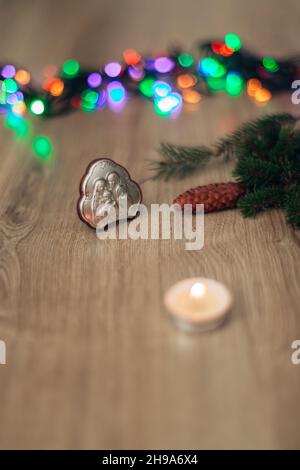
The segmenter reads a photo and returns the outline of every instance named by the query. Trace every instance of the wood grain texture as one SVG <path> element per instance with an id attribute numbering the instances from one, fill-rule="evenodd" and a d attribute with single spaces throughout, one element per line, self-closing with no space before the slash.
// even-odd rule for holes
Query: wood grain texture
<path id="1" fill-rule="evenodd" d="M 45 122 L 34 120 L 34 128 L 51 136 L 58 149 L 55 162 L 49 168 L 38 164 L 24 144 L 14 141 L 6 128 L 0 128 L 1 167 L 0 274 L 0 338 L 7 342 L 7 366 L 0 366 L 0 448 L 273 448 L 300 448 L 300 409 L 299 404 L 300 368 L 291 364 L 291 342 L 300 337 L 299 283 L 300 237 L 286 224 L 281 211 L 272 211 L 253 220 L 244 220 L 237 211 L 206 215 L 205 220 L 205 246 L 200 252 L 185 252 L 180 241 L 98 241 L 94 233 L 79 220 L 76 213 L 79 181 L 89 161 L 100 156 L 109 156 L 128 168 L 135 179 L 140 182 L 147 173 L 147 159 L 155 157 L 155 149 L 162 140 L 181 144 L 210 143 L 217 137 L 235 128 L 241 121 L 269 112 L 284 110 L 298 111 L 287 96 L 275 99 L 267 108 L 259 109 L 243 98 L 235 100 L 220 96 L 204 100 L 197 112 L 185 112 L 176 121 L 159 119 L 145 101 L 132 100 L 121 115 L 107 110 L 90 115 L 79 113 Z M 89 65 L 100 64 L 110 58 L 118 58 L 125 47 L 135 47 L 144 52 L 180 41 L 188 49 L 199 39 L 235 32 L 248 44 L 265 54 L 291 54 L 299 52 L 299 1 L 246 1 L 98 0 L 33 1 L 1 1 L 1 59 L 27 65 L 37 76 L 46 63 L 60 63 L 72 56 Z M 162 305 L 162 293 L 175 281 L 194 275 L 213 277 L 227 284 L 233 291 L 235 302 L 230 319 L 223 328 L 207 334 L 187 336 L 179 332 L 169 323 Z M 230 164 L 210 167 L 185 181 L 166 183 L 148 182 L 143 185 L 145 203 L 170 201 L 180 192 L 193 185 L 224 181 L 230 177 Z"/>

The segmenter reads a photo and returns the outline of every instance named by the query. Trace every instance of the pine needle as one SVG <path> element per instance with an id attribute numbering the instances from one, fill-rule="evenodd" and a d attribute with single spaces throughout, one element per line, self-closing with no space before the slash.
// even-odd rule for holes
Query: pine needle
<path id="1" fill-rule="evenodd" d="M 155 172 L 153 179 L 157 179 L 161 178 L 167 180 L 171 178 L 183 178 L 189 174 L 204 167 L 214 155 L 211 148 L 204 146 L 192 147 L 175 145 L 163 143 L 158 150 L 159 153 L 162 157 L 160 161 L 151 161 L 152 168 Z"/>
<path id="2" fill-rule="evenodd" d="M 158 150 L 161 160 L 150 162 L 154 173 L 153 179 L 183 178 L 203 168 L 213 158 L 220 158 L 224 160 L 235 159 L 237 163 L 232 175 L 245 187 L 247 193 L 239 199 L 238 205 L 244 216 L 254 216 L 259 212 L 272 207 L 284 207 L 287 219 L 295 228 L 300 228 L 300 131 L 295 128 L 296 122 L 300 119 L 294 117 L 290 114 L 284 113 L 269 115 L 247 122 L 241 126 L 233 133 L 220 139 L 212 146 L 180 146 L 166 143 L 162 143 Z"/>

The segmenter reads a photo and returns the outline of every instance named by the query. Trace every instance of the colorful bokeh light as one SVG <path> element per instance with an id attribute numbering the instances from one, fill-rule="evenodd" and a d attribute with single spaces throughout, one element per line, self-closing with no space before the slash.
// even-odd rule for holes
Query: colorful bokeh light
<path id="1" fill-rule="evenodd" d="M 33 141 L 32 143 L 34 152 L 36 156 L 43 160 L 47 159 L 51 156 L 52 152 L 52 146 L 51 142 L 48 137 L 41 135 L 42 136 L 37 136 Z"/>
<path id="2" fill-rule="evenodd" d="M 45 80 L 43 84 L 43 88 L 47 91 L 53 96 L 59 96 L 63 93 L 64 87 L 64 82 L 59 78 L 49 78 Z"/>
<path id="3" fill-rule="evenodd" d="M 194 59 L 191 55 L 186 53 L 183 53 L 178 56 L 178 60 L 179 64 L 183 67 L 191 67 L 194 63 Z"/>
<path id="4" fill-rule="evenodd" d="M 213 42 L 211 45 L 212 51 L 216 54 L 220 54 L 221 48 L 223 44 L 224 43 L 218 42 Z"/>
<path id="5" fill-rule="evenodd" d="M 27 85 L 30 81 L 31 77 L 29 72 L 23 69 L 21 69 L 17 71 L 14 78 L 16 78 L 15 79 L 19 85 Z"/>
<path id="6" fill-rule="evenodd" d="M 92 88 L 97 88 L 101 85 L 102 81 L 102 78 L 100 73 L 94 72 L 88 76 L 87 81 L 88 85 Z"/>
<path id="7" fill-rule="evenodd" d="M 273 73 L 277 72 L 279 69 L 279 65 L 277 61 L 274 58 L 270 57 L 264 57 L 262 62 L 265 69 L 270 72 Z"/>
<path id="8" fill-rule="evenodd" d="M 14 66 L 12 65 L 6 65 L 2 67 L 1 71 L 1 75 L 5 78 L 13 78 L 15 75 L 16 71 Z"/>
<path id="9" fill-rule="evenodd" d="M 158 114 L 166 116 L 171 114 L 172 113 L 179 110 L 182 104 L 182 100 L 181 96 L 177 93 L 172 93 L 167 96 L 166 97 L 155 100 L 155 109 Z"/>
<path id="10" fill-rule="evenodd" d="M 177 83 L 179 88 L 184 89 L 192 87 L 197 83 L 197 80 L 195 76 L 190 74 L 182 74 L 177 77 Z"/>
<path id="11" fill-rule="evenodd" d="M 188 89 L 184 89 L 182 93 L 183 99 L 186 103 L 192 104 L 196 104 L 200 102 L 201 98 L 201 94 L 195 90 Z"/>
<path id="12" fill-rule="evenodd" d="M 272 96 L 271 92 L 265 88 L 259 88 L 255 93 L 254 97 L 257 104 L 265 104 L 269 102 L 271 100 Z"/>
<path id="13" fill-rule="evenodd" d="M 247 85 L 247 92 L 250 97 L 254 97 L 257 90 L 262 88 L 262 86 L 261 81 L 255 78 L 252 78 L 248 80 Z"/>
<path id="14" fill-rule="evenodd" d="M 14 93 L 18 90 L 18 86 L 15 80 L 11 78 L 5 78 L 3 82 L 3 90 L 7 93 Z"/>
<path id="15" fill-rule="evenodd" d="M 57 78 L 56 80 L 55 78 L 49 89 L 50 94 L 53 96 L 59 96 L 63 93 L 64 87 L 64 83 L 61 79 Z"/>
<path id="16" fill-rule="evenodd" d="M 242 46 L 241 39 L 235 34 L 231 33 L 226 35 L 224 40 L 205 43 L 200 46 L 202 58 L 198 63 L 191 54 L 173 50 L 170 55 L 164 50 L 156 50 L 146 57 L 142 57 L 136 50 L 129 48 L 123 52 L 124 61 L 122 63 L 109 61 L 103 68 L 96 68 L 90 71 L 86 68 L 81 71 L 79 62 L 72 59 L 65 61 L 60 72 L 56 66 L 50 64 L 43 71 L 43 90 L 38 89 L 33 82 L 29 87 L 32 78 L 26 69 L 17 69 L 12 65 L 3 65 L 0 70 L 0 113 L 6 115 L 12 114 L 21 119 L 28 107 L 33 114 L 50 116 L 60 114 L 65 110 L 73 108 L 80 108 L 87 112 L 95 110 L 107 105 L 112 109 L 121 109 L 127 98 L 127 90 L 133 94 L 138 92 L 153 101 L 156 112 L 161 115 L 172 115 L 181 108 L 183 102 L 189 104 L 198 104 L 208 89 L 213 92 L 224 91 L 233 96 L 240 95 L 246 86 L 248 96 L 257 104 L 265 104 L 271 99 L 273 90 L 277 92 L 281 77 L 285 72 L 285 67 L 271 57 L 258 58 L 247 66 L 241 59 L 247 59 L 247 54 L 237 53 Z M 12 128 L 14 118 L 10 116 L 7 120 L 7 125 Z M 270 75 L 281 68 L 277 78 Z M 61 95 L 64 99 L 54 100 Z"/>
<path id="17" fill-rule="evenodd" d="M 242 46 L 242 41 L 236 34 L 230 33 L 225 36 L 225 43 L 227 47 L 235 51 L 238 51 Z"/>
<path id="18" fill-rule="evenodd" d="M 122 68 L 121 64 L 117 62 L 110 62 L 105 65 L 104 70 L 107 76 L 113 78 L 117 77 L 120 75 Z"/>
<path id="19" fill-rule="evenodd" d="M 227 74 L 226 81 L 226 90 L 228 94 L 233 95 L 233 96 L 238 95 L 242 92 L 244 84 L 243 80 L 240 74 L 236 72 L 230 72 Z"/>
<path id="20" fill-rule="evenodd" d="M 152 86 L 152 94 L 156 97 L 164 97 L 168 95 L 171 91 L 171 86 L 167 83 L 163 81 L 155 81 Z"/>
<path id="21" fill-rule="evenodd" d="M 63 75 L 65 75 L 67 77 L 74 77 L 79 73 L 80 67 L 79 62 L 75 61 L 77 60 L 70 59 L 64 63 L 62 67 Z"/>
<path id="22" fill-rule="evenodd" d="M 12 112 L 15 114 L 19 115 L 23 115 L 25 113 L 26 109 L 26 103 L 25 105 L 24 101 L 20 101 L 12 106 Z"/>
<path id="23" fill-rule="evenodd" d="M 85 111 L 89 112 L 94 110 L 96 108 L 99 96 L 97 92 L 95 90 L 87 89 L 89 90 L 85 90 L 82 94 L 82 97 L 81 108 Z"/>
<path id="24" fill-rule="evenodd" d="M 21 117 L 12 112 L 7 114 L 5 121 L 5 125 L 9 128 L 15 131 L 16 135 L 19 137 L 24 137 L 28 134 L 29 130 L 29 126 L 28 122 Z"/>
<path id="25" fill-rule="evenodd" d="M 37 115 L 41 115 L 43 114 L 45 110 L 45 106 L 43 101 L 40 99 L 34 99 L 30 104 L 30 109 L 33 114 Z"/>
<path id="26" fill-rule="evenodd" d="M 134 49 L 128 48 L 123 53 L 124 60 L 127 65 L 134 65 L 138 64 L 141 60 L 141 57 Z"/>
<path id="27" fill-rule="evenodd" d="M 221 48 L 220 49 L 220 55 L 222 55 L 224 57 L 228 57 L 230 56 L 235 52 L 234 49 L 233 49 L 229 47 L 225 44 L 222 44 Z"/>
<path id="28" fill-rule="evenodd" d="M 150 98 L 153 96 L 153 92 L 152 88 L 155 81 L 154 78 L 150 77 L 147 77 L 141 81 L 139 85 L 139 89 L 142 94 L 148 98 Z"/>
<path id="29" fill-rule="evenodd" d="M 128 73 L 131 79 L 135 81 L 139 81 L 143 79 L 145 75 L 144 69 L 140 67 L 130 66 L 128 68 Z"/>
<path id="30" fill-rule="evenodd" d="M 225 75 L 226 71 L 225 67 L 217 60 L 213 58 L 209 57 L 208 57 L 201 59 L 199 66 L 199 72 L 203 75 L 207 77 L 210 77 L 219 78 Z"/>
<path id="31" fill-rule="evenodd" d="M 8 95 L 7 100 L 7 104 L 13 105 L 17 103 L 18 101 L 18 97 L 16 93 L 12 93 Z"/>
<path id="32" fill-rule="evenodd" d="M 218 78 L 212 77 L 208 77 L 207 80 L 207 84 L 210 90 L 217 92 L 225 90 L 226 85 L 226 81 L 225 77 Z"/>
<path id="33" fill-rule="evenodd" d="M 109 83 L 107 87 L 108 98 L 110 102 L 117 103 L 123 103 L 126 97 L 126 94 L 125 89 L 121 82 L 117 81 L 112 81 L 114 82 Z"/>
<path id="34" fill-rule="evenodd" d="M 162 73 L 168 73 L 173 69 L 175 65 L 173 60 L 167 57 L 158 57 L 154 62 L 154 66 L 157 72 Z"/>

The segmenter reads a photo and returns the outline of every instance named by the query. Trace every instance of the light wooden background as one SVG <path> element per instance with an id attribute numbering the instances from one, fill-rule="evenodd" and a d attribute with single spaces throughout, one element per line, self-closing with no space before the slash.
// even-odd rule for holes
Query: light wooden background
<path id="1" fill-rule="evenodd" d="M 156 157 L 155 149 L 162 140 L 184 144 L 209 143 L 247 119 L 268 112 L 287 110 L 299 112 L 288 95 L 274 100 L 266 109 L 257 108 L 245 98 L 231 99 L 221 96 L 204 100 L 197 112 L 185 112 L 176 121 L 160 119 L 144 100 L 133 100 L 119 116 L 107 110 L 91 115 L 79 113 L 45 122 L 34 119 L 35 130 L 50 135 L 58 149 L 55 162 L 49 168 L 39 164 L 24 144 L 13 139 L 9 130 L 0 128 L 1 169 L 0 274 L 0 338 L 7 342 L 7 366 L 0 366 L 0 447 L 8 448 L 300 448 L 300 368 L 291 364 L 291 342 L 300 337 L 299 285 L 300 237 L 287 225 L 281 212 L 273 211 L 254 220 L 244 220 L 236 210 L 205 217 L 205 247 L 199 252 L 185 252 L 180 241 L 98 241 L 93 232 L 78 219 L 76 212 L 79 179 L 89 161 L 100 156 L 109 156 L 127 167 L 138 182 L 147 176 L 147 159 Z M 109 59 L 119 59 L 124 48 L 133 47 L 143 52 L 179 41 L 188 49 L 198 40 L 235 32 L 249 45 L 264 54 L 292 54 L 300 51 L 299 28 L 300 5 L 297 1 L 184 0 L 34 1 L 0 0 L 1 60 L 24 64 L 38 77 L 45 63 L 61 63 L 71 56 L 88 65 L 100 64 Z M 197 275 L 215 278 L 227 284 L 234 294 L 235 303 L 230 320 L 223 328 L 207 334 L 187 336 L 177 331 L 169 321 L 162 305 L 163 292 L 176 280 Z M 193 185 L 228 180 L 231 166 L 220 165 L 182 182 L 143 184 L 145 202 L 170 202 L 180 192 Z"/>

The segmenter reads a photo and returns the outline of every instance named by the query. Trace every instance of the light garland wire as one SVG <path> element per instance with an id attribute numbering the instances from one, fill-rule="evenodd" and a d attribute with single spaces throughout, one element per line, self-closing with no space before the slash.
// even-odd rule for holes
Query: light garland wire
<path id="1" fill-rule="evenodd" d="M 300 76 L 299 58 L 280 61 L 270 57 L 259 57 L 243 49 L 241 40 L 236 34 L 227 34 L 223 41 L 210 41 L 200 44 L 197 48 L 197 58 L 193 55 L 176 49 L 168 53 L 156 53 L 143 57 L 132 49 L 125 49 L 122 62 L 108 62 L 100 69 L 89 69 L 81 67 L 78 61 L 72 59 L 65 62 L 59 71 L 53 64 L 44 68 L 44 80 L 40 89 L 34 86 L 29 71 L 10 64 L 0 65 L 0 113 L 5 114 L 5 124 L 14 131 L 18 139 L 28 136 L 30 126 L 25 117 L 27 112 L 39 117 L 53 117 L 78 109 L 89 113 L 107 106 L 114 111 L 122 110 L 130 95 L 140 95 L 152 101 L 155 112 L 159 115 L 168 117 L 177 115 L 184 105 L 197 106 L 204 96 L 223 91 L 232 96 L 237 96 L 246 91 L 250 99 L 257 105 L 264 105 L 270 101 L 272 95 L 290 89 L 292 82 Z M 45 136 L 35 136 L 30 139 L 36 155 L 46 160 L 52 153 L 52 142 Z"/>

